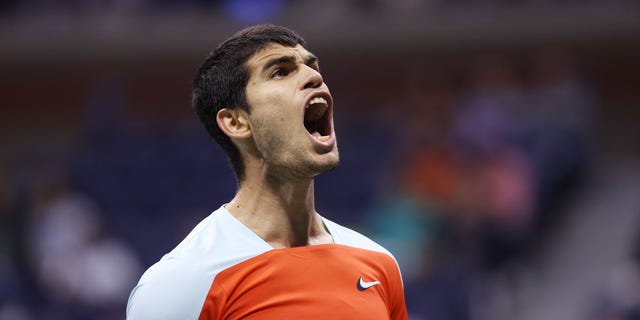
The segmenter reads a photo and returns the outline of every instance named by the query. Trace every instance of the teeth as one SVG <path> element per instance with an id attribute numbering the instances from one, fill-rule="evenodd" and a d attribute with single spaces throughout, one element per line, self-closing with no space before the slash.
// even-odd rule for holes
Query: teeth
<path id="1" fill-rule="evenodd" d="M 328 135 L 326 136 L 322 136 L 319 132 L 315 131 L 317 132 L 313 132 L 312 135 L 317 140 L 321 142 L 325 142 L 329 140 L 330 136 Z"/>
<path id="2" fill-rule="evenodd" d="M 309 106 L 315 104 L 323 104 L 327 105 L 328 104 L 325 98 L 321 97 L 316 97 L 309 101 L 308 107 Z"/>

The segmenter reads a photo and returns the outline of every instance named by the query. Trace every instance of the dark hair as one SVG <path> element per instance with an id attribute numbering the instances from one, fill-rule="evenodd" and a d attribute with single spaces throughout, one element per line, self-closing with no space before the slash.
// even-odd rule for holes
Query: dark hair
<path id="1" fill-rule="evenodd" d="M 200 120 L 208 132 L 226 153 L 232 167 L 238 180 L 242 180 L 244 176 L 244 163 L 239 151 L 229 138 L 219 127 L 216 120 L 217 112 L 223 108 L 233 109 L 240 108 L 250 113 L 250 107 L 246 100 L 246 86 L 250 75 L 246 63 L 251 56 L 271 43 L 275 43 L 287 46 L 306 45 L 304 39 L 288 28 L 272 25 L 257 25 L 240 31 L 220 44 L 205 60 L 198 70 L 193 81 L 192 104 Z"/>

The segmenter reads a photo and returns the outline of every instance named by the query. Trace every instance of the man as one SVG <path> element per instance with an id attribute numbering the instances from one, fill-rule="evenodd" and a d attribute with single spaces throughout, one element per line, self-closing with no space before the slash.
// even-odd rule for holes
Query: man
<path id="1" fill-rule="evenodd" d="M 193 105 L 206 129 L 227 153 L 239 182 L 235 197 L 202 221 L 176 248 L 147 270 L 131 293 L 127 310 L 127 319 L 405 319 L 407 315 L 399 268 L 390 253 L 369 239 L 320 216 L 314 207 L 314 177 L 338 166 L 339 158 L 333 123 L 333 100 L 319 70 L 318 59 L 306 49 L 306 42 L 291 30 L 273 25 L 260 25 L 243 30 L 225 41 L 204 61 L 194 80 Z"/>

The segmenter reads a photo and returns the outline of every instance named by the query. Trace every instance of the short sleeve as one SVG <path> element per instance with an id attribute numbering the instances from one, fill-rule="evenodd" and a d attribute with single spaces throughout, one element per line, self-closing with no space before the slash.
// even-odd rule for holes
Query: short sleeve
<path id="1" fill-rule="evenodd" d="M 212 281 L 211 277 L 197 269 L 197 265 L 188 265 L 177 259 L 162 260 L 145 272 L 137 285 L 131 292 L 127 306 L 127 320 L 144 320 L 151 319 L 155 320 L 198 319 L 201 310 Z"/>

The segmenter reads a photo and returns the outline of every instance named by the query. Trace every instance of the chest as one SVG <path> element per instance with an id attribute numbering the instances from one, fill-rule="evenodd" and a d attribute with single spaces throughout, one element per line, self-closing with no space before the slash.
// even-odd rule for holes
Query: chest
<path id="1" fill-rule="evenodd" d="M 265 254 L 244 262 L 221 272 L 215 278 L 201 314 L 201 319 L 389 319 L 388 302 L 387 276 L 376 257 L 332 250 L 318 250 L 316 251 L 284 251 Z"/>

